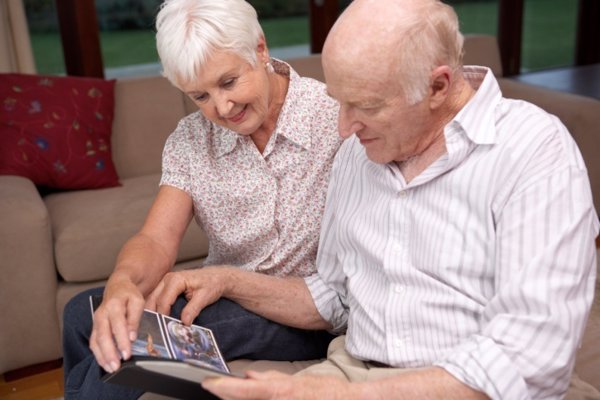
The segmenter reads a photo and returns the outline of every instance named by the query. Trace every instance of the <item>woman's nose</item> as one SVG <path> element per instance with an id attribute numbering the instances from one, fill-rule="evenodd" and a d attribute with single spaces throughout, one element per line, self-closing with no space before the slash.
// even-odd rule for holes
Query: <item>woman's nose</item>
<path id="1" fill-rule="evenodd" d="M 222 97 L 214 99 L 216 110 L 217 112 L 220 117 L 225 118 L 230 117 L 230 113 L 234 105 L 234 103 L 226 98 Z"/>

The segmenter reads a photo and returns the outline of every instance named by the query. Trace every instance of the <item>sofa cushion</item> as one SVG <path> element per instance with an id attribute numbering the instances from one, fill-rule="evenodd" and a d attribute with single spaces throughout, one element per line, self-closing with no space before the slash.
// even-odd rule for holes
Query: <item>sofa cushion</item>
<path id="1" fill-rule="evenodd" d="M 114 106 L 114 80 L 108 81 L 99 79 L 15 74 L 0 74 L 0 100 L 3 105 L 0 109 L 0 174 L 16 175 L 30 178 L 36 185 L 59 189 L 84 189 L 110 187 L 119 185 L 118 177 L 111 157 L 111 136 Z"/>
<path id="2" fill-rule="evenodd" d="M 184 104 L 184 95 L 163 77 L 145 77 L 143 78 L 130 78 L 118 80 L 115 87 L 115 116 L 113 126 L 113 158 L 115 166 L 121 179 L 147 175 L 161 172 L 162 151 L 167 138 L 174 130 L 179 120 L 187 114 Z"/>
<path id="3" fill-rule="evenodd" d="M 159 174 L 121 180 L 123 187 L 52 194 L 44 198 L 50 216 L 54 241 L 55 260 L 58 272 L 66 282 L 85 282 L 106 279 L 113 270 L 118 253 L 125 242 L 142 227 L 144 220 L 158 190 Z M 208 244 L 205 236 L 195 223 L 191 223 L 182 243 L 177 261 L 203 257 L 207 254 Z"/>

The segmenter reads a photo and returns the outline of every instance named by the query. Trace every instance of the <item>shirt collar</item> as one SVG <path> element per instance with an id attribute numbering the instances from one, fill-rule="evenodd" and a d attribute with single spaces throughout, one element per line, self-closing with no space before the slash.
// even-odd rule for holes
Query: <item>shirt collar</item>
<path id="1" fill-rule="evenodd" d="M 288 89 L 285 100 L 279 115 L 275 129 L 270 140 L 274 140 L 280 135 L 306 149 L 310 149 L 311 145 L 310 126 L 310 121 L 303 120 L 305 113 L 301 112 L 301 108 L 305 107 L 302 94 L 301 76 L 286 63 L 280 60 L 272 58 L 271 62 L 276 72 L 285 75 L 289 75 L 289 82 Z M 242 139 L 238 133 L 213 123 L 211 123 L 212 127 L 215 156 L 218 158 L 233 151 L 240 141 Z"/>
<path id="2" fill-rule="evenodd" d="M 212 132 L 211 134 L 214 145 L 214 149 L 215 157 L 219 158 L 224 155 L 229 153 L 234 150 L 240 138 L 239 134 L 233 131 L 221 126 L 211 122 Z"/>
<path id="3" fill-rule="evenodd" d="M 289 74 L 289 83 L 285 101 L 281 110 L 275 130 L 273 134 L 283 137 L 306 149 L 311 149 L 311 121 L 307 120 L 306 115 L 311 116 L 315 114 L 312 108 L 309 112 L 304 112 L 304 109 L 311 105 L 307 100 L 305 90 L 300 77 L 296 71 L 288 64 L 280 60 L 272 59 L 272 63 L 277 73 Z"/>
<path id="4" fill-rule="evenodd" d="M 463 69 L 463 74 L 468 83 L 476 90 L 475 94 L 459 112 L 450 124 L 455 125 L 459 125 L 462 130 L 473 143 L 478 144 L 494 144 L 497 140 L 497 134 L 495 120 L 495 110 L 501 99 L 502 95 L 497 81 L 490 69 L 486 67 L 474 66 L 465 66 Z"/>

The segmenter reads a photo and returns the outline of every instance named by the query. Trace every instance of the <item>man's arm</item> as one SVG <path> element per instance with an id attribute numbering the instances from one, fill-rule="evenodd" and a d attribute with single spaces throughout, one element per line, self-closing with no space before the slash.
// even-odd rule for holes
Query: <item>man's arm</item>
<path id="1" fill-rule="evenodd" d="M 274 371 L 264 373 L 248 372 L 247 379 L 227 378 L 208 379 L 202 383 L 205 388 L 223 399 L 230 400 L 270 399 L 303 400 L 318 400 L 322 399 L 341 400 L 388 400 L 419 399 L 470 400 L 489 399 L 486 395 L 467 386 L 442 369 L 434 367 L 406 372 L 394 376 L 371 381 L 357 382 L 349 382 L 333 376 L 305 375 L 290 376 Z"/>
<path id="2" fill-rule="evenodd" d="M 181 318 L 184 323 L 190 324 L 203 308 L 223 297 L 227 298 L 238 303 L 243 307 L 266 318 L 282 324 L 305 329 L 327 329 L 331 326 L 323 319 L 316 308 L 311 295 L 303 278 L 293 277 L 280 278 L 254 272 L 245 271 L 234 267 L 214 266 L 199 269 L 168 273 L 149 297 L 147 303 L 147 307 L 162 313 L 167 313 L 179 294 L 184 293 L 188 301 L 182 312 Z"/>
<path id="3" fill-rule="evenodd" d="M 465 383 L 484 391 L 493 399 L 516 398 L 562 398 L 568 389 L 577 347 L 582 337 L 594 292 L 596 267 L 594 239 L 598 232 L 598 219 L 592 203 L 588 177 L 575 145 L 557 120 L 552 117 L 550 125 L 539 125 L 540 132 L 535 138 L 542 138 L 525 150 L 515 148 L 503 168 L 516 178 L 512 187 L 506 185 L 505 197 L 498 198 L 493 209 L 495 225 L 495 252 L 491 263 L 494 267 L 494 294 L 486 303 L 480 318 L 480 329 L 454 348 L 444 359 L 436 363 Z M 543 134 L 542 129 L 558 129 L 554 135 Z"/>

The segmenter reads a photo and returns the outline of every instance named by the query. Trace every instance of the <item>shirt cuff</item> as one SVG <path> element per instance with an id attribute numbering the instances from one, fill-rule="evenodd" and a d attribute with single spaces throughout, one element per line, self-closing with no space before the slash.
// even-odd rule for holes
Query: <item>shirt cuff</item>
<path id="1" fill-rule="evenodd" d="M 509 358 L 492 339 L 477 335 L 461 345 L 444 360 L 434 364 L 442 368 L 467 385 L 486 394 L 492 399 L 506 399 L 523 400 L 531 398 L 525 381 Z"/>
<path id="2" fill-rule="evenodd" d="M 183 191 L 191 196 L 191 189 L 188 180 L 178 175 L 167 172 L 163 172 L 160 179 L 159 186 L 169 186 L 174 187 Z"/>
<path id="3" fill-rule="evenodd" d="M 346 330 L 348 319 L 348 310 L 341 298 L 339 294 L 328 286 L 318 273 L 314 274 L 304 278 L 306 284 L 310 292 L 317 309 L 323 319 L 329 322 L 333 327 L 330 331 L 335 334 L 341 334 Z"/>

